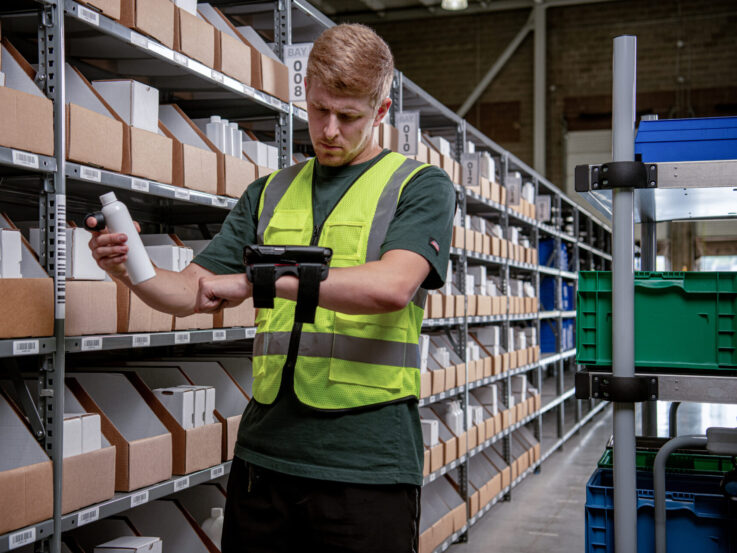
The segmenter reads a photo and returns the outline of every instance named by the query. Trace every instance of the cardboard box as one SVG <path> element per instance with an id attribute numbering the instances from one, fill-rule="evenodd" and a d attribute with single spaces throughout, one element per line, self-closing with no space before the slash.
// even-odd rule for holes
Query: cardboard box
<path id="1" fill-rule="evenodd" d="M 255 326 L 255 310 L 253 306 L 253 299 L 250 298 L 237 306 L 232 308 L 224 309 L 214 315 L 213 324 L 213 328 L 249 327 Z"/>
<path id="2" fill-rule="evenodd" d="M 120 19 L 121 11 L 121 0 L 82 0 L 79 2 L 93 8 L 109 18 L 117 20 Z"/>
<path id="3" fill-rule="evenodd" d="M 424 398 L 429 397 L 432 393 L 432 376 L 431 372 L 424 372 L 419 376 L 421 376 L 420 383 L 421 381 L 420 390 L 420 398 Z"/>
<path id="4" fill-rule="evenodd" d="M 165 184 L 172 184 L 174 167 L 172 162 L 174 154 L 174 142 L 172 138 L 133 127 L 126 127 L 124 129 L 124 153 L 123 172 L 135 176 L 153 180 Z"/>
<path id="5" fill-rule="evenodd" d="M 429 449 L 424 449 L 423 473 L 423 477 L 429 475 L 430 473 L 430 466 L 431 462 L 430 451 Z"/>
<path id="6" fill-rule="evenodd" d="M 39 264 L 28 243 L 22 238 L 21 267 L 23 278 L 9 279 L 0 279 L 0 293 L 3 299 L 0 303 L 0 338 L 18 338 L 36 336 L 53 336 L 54 310 L 53 281 Z M 17 229 L 9 219 L 0 214 L 0 229 Z M 19 317 L 20 312 L 23 316 Z"/>
<path id="7" fill-rule="evenodd" d="M 430 448 L 431 462 L 431 472 L 434 472 L 439 469 L 443 466 L 444 456 L 444 444 L 440 443 Z"/>
<path id="8" fill-rule="evenodd" d="M 113 373 L 75 373 L 67 378 L 67 385 L 85 411 L 99 413 L 101 420 L 103 433 L 108 441 L 116 448 L 116 461 L 115 490 L 120 491 L 130 491 L 168 479 L 172 476 L 172 436 L 147 404 L 133 385 L 124 375 Z"/>
<path id="9" fill-rule="evenodd" d="M 201 313 L 197 313 L 184 317 L 173 317 L 173 326 L 170 330 L 177 331 L 205 329 L 210 329 L 214 327 L 214 318 L 213 314 Z"/>
<path id="10" fill-rule="evenodd" d="M 77 336 L 93 334 L 115 334 L 117 327 L 117 297 L 116 284 L 111 281 L 99 281 L 67 280 L 66 285 L 66 307 L 65 336 Z"/>
<path id="11" fill-rule="evenodd" d="M 233 156 L 218 153 L 218 194 L 236 198 L 240 198 L 245 192 L 247 188 L 256 178 L 257 167 L 253 163 L 246 159 L 240 159 Z"/>
<path id="12" fill-rule="evenodd" d="M 32 68 L 7 39 L 2 39 L 0 62 L 5 78 L 5 86 L 0 86 L 0 145 L 49 156 L 54 156 L 53 119 L 53 104 L 34 83 L 35 72 Z"/>
<path id="13" fill-rule="evenodd" d="M 162 540 L 158 537 L 149 537 L 127 536 L 125 537 L 120 537 L 95 547 L 94 553 L 162 553 Z"/>
<path id="14" fill-rule="evenodd" d="M 53 512 L 52 464 L 48 457 L 25 424 L 25 419 L 0 392 L 0 470 L 0 533 L 5 533 L 50 518 Z"/>
<path id="15" fill-rule="evenodd" d="M 464 227 L 454 226 L 453 229 L 452 241 L 451 243 L 452 247 L 463 249 L 465 246 L 465 241 L 466 235 Z"/>
<path id="16" fill-rule="evenodd" d="M 430 371 L 432 376 L 432 394 L 437 394 L 445 391 L 445 368 L 434 370 Z"/>
<path id="17" fill-rule="evenodd" d="M 15 229 L 0 229 L 0 278 L 22 278 L 21 268 L 22 250 L 22 236 L 20 231 Z"/>
<path id="18" fill-rule="evenodd" d="M 153 38 L 170 49 L 174 49 L 175 25 L 175 4 L 169 0 L 121 0 L 121 11 L 120 20 L 122 24 Z"/>
<path id="19" fill-rule="evenodd" d="M 215 39 L 216 29 L 205 19 L 192 14 L 185 10 L 176 7 L 175 17 L 174 49 L 198 61 L 211 68 L 216 68 Z"/>
<path id="20" fill-rule="evenodd" d="M 215 7 L 209 4 L 200 4 L 198 8 L 198 14 L 216 28 L 215 39 L 215 68 L 229 76 L 247 85 L 252 85 L 252 71 L 251 60 L 253 55 L 249 46 L 244 42 L 236 29 L 226 17 Z"/>
<path id="21" fill-rule="evenodd" d="M 173 315 L 155 310 L 146 304 L 127 287 L 116 279 L 117 303 L 117 333 L 126 333 L 170 332 L 172 328 L 173 320 Z"/>
<path id="22" fill-rule="evenodd" d="M 250 27 L 238 27 L 237 31 L 241 40 L 247 44 L 251 49 L 252 86 L 280 99 L 285 102 L 289 102 L 289 81 L 288 68 L 284 64 L 277 60 L 272 52 L 265 47 L 255 31 Z"/>
<path id="23" fill-rule="evenodd" d="M 159 91 L 155 88 L 140 82 L 130 79 L 111 79 L 109 80 L 96 80 L 91 83 L 93 88 L 115 112 L 123 123 L 129 126 L 152 133 L 158 133 Z"/>

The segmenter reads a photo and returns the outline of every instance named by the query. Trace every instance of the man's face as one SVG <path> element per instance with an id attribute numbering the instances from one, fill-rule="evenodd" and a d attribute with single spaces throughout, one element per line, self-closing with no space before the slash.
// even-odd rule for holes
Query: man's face
<path id="1" fill-rule="evenodd" d="M 371 134 L 374 126 L 379 124 L 392 102 L 387 98 L 377 107 L 373 106 L 369 96 L 350 96 L 337 94 L 317 81 L 307 86 L 306 95 L 310 137 L 318 160 L 324 166 L 340 166 L 361 163 L 370 159 L 375 155 L 372 146 Z"/>

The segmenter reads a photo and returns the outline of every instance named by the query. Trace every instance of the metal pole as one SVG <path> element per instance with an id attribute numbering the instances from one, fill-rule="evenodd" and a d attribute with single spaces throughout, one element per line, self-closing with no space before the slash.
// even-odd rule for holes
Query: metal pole
<path id="1" fill-rule="evenodd" d="M 534 122 L 533 126 L 534 134 L 533 162 L 534 168 L 540 175 L 545 175 L 546 171 L 546 45 L 546 7 L 537 3 L 533 9 L 534 23 Z"/>
<path id="2" fill-rule="evenodd" d="M 666 462 L 670 454 L 678 448 L 695 447 L 701 447 L 706 445 L 707 441 L 706 436 L 700 436 L 690 435 L 675 438 L 667 442 L 658 452 L 655 459 L 653 469 L 655 537 L 655 553 L 666 553 L 666 509 L 665 468 Z"/>
<path id="3" fill-rule="evenodd" d="M 656 222 L 643 222 L 641 225 L 641 266 L 643 271 L 656 271 L 657 245 Z M 658 436 L 658 430 L 657 401 L 646 401 L 642 407 L 642 434 L 646 436 Z"/>
<path id="4" fill-rule="evenodd" d="M 677 421 L 677 413 L 680 406 L 682 402 L 672 402 L 669 408 L 669 437 L 675 438 L 678 434 Z"/>
<path id="5" fill-rule="evenodd" d="M 620 188 L 613 191 L 612 329 L 613 351 L 613 374 L 614 378 L 634 376 L 634 273 L 633 267 L 634 249 L 634 206 L 632 189 Z M 637 532 L 634 403 L 614 403 L 614 448 L 613 452 L 614 470 L 614 509 L 615 553 L 633 553 L 637 551 Z M 613 112 L 612 121 L 613 161 L 634 161 L 634 140 L 636 65 L 636 36 L 621 36 L 614 39 L 613 70 Z"/>

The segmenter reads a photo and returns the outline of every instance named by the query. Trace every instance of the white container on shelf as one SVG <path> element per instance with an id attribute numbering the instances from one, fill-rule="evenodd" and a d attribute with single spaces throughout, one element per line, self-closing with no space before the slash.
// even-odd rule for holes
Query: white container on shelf
<path id="1" fill-rule="evenodd" d="M 201 524 L 203 530 L 207 536 L 211 539 L 218 549 L 221 549 L 222 532 L 223 528 L 224 514 L 223 508 L 217 507 L 213 507 L 211 510 L 210 517 Z"/>

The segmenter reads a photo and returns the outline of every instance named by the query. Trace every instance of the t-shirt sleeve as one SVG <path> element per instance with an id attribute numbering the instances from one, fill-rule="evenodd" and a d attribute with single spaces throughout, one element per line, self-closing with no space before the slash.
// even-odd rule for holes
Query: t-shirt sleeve
<path id="1" fill-rule="evenodd" d="M 380 256 L 390 250 L 401 249 L 412 251 L 424 257 L 431 265 L 430 273 L 421 286 L 426 289 L 436 289 L 442 286 L 446 278 L 452 234 L 453 219 L 456 207 L 456 199 L 454 187 L 447 174 L 437 167 L 428 167 L 419 172 L 404 188 L 399 199 L 395 216 L 390 225 L 380 251 Z"/>
<path id="2" fill-rule="evenodd" d="M 260 197 L 268 177 L 261 177 L 250 185 L 223 222 L 220 232 L 215 236 L 204 250 L 194 258 L 193 262 L 216 274 L 234 274 L 246 272 L 243 263 L 243 250 L 244 246 L 256 243 L 258 208 Z"/>

